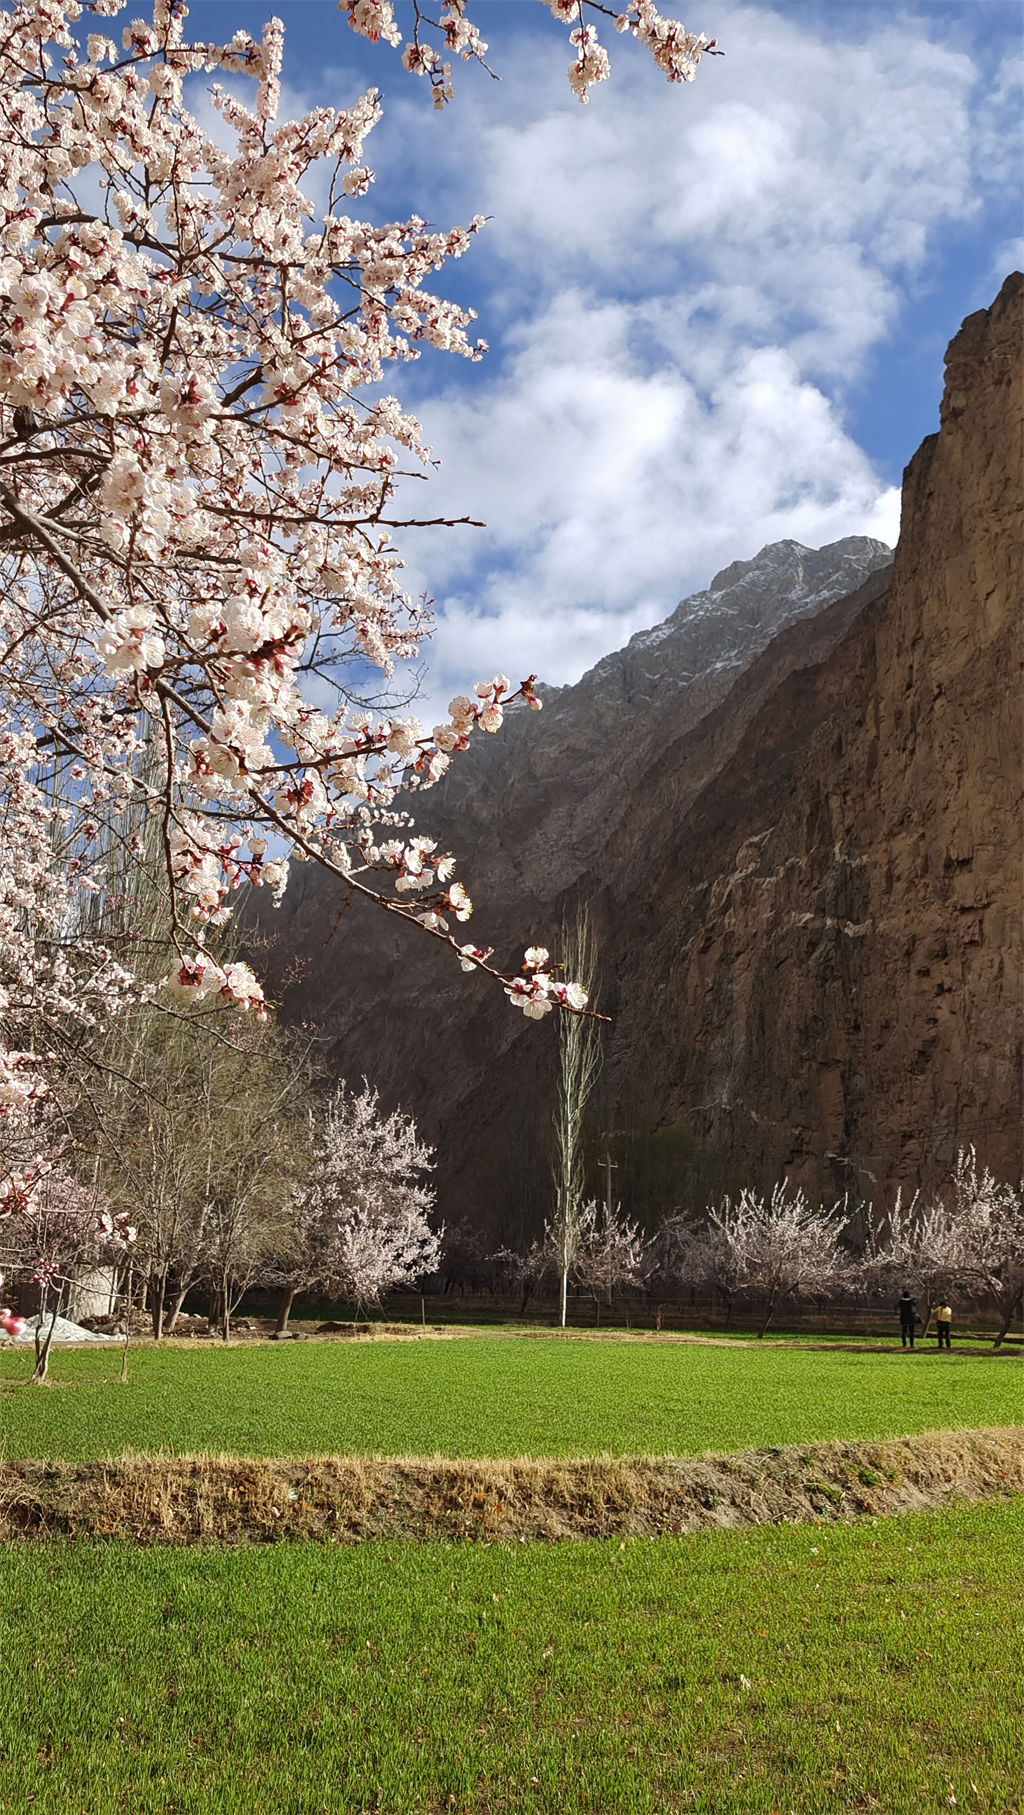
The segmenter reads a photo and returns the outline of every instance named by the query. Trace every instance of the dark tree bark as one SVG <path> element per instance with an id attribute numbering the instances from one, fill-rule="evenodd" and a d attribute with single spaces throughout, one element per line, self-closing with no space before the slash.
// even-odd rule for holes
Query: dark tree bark
<path id="1" fill-rule="evenodd" d="M 1011 1303 L 1003 1302 L 1001 1309 L 1004 1314 L 1004 1319 L 994 1342 L 994 1349 L 999 1349 L 1008 1334 L 1015 1314 L 1024 1304 L 1024 1300 L 1020 1297 L 1016 1297 Z"/>
<path id="2" fill-rule="evenodd" d="M 149 1287 L 149 1303 L 152 1331 L 155 1341 L 161 1342 L 164 1332 L 164 1325 L 167 1277 L 164 1268 L 151 1272 Z"/>
<path id="3" fill-rule="evenodd" d="M 289 1282 L 284 1286 L 278 1308 L 276 1327 L 276 1332 L 280 1334 L 287 1330 L 289 1317 L 296 1291 L 294 1283 Z"/>
<path id="4" fill-rule="evenodd" d="M 761 1323 L 757 1331 L 757 1337 L 760 1341 L 764 1336 L 774 1311 L 777 1295 L 777 1290 L 772 1290 L 769 1296 L 768 1305 Z"/>
<path id="5" fill-rule="evenodd" d="M 175 1292 L 169 1315 L 165 1317 L 165 1333 L 171 1336 L 175 1331 L 185 1298 L 192 1286 L 195 1276 L 195 1269 L 191 1269 L 178 1280 L 178 1288 Z"/>
<path id="6" fill-rule="evenodd" d="M 50 1355 L 55 1327 L 60 1307 L 60 1294 L 55 1295 L 51 1311 L 50 1307 L 48 1289 L 44 1286 L 42 1291 L 35 1335 L 35 1364 L 31 1383 L 42 1384 L 47 1380 Z M 48 1314 L 49 1318 L 48 1327 L 44 1328 Z"/>

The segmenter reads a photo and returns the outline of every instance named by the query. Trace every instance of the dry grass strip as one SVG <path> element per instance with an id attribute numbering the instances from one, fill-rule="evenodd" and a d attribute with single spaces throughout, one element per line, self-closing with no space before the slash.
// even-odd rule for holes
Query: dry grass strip
<path id="1" fill-rule="evenodd" d="M 688 1459 L 663 1458 L 493 1461 L 324 1457 L 267 1460 L 204 1456 L 132 1456 L 104 1463 L 9 1462 L 0 1466 L 0 1538 L 13 1541 L 60 1534 L 152 1542 L 237 1544 L 298 1538 L 349 1543 L 381 1538 L 528 1541 L 689 1533 L 700 1529 L 796 1521 L 848 1520 L 1024 1494 L 1024 1429 L 1010 1428 L 937 1433 L 877 1442 L 821 1444 Z"/>

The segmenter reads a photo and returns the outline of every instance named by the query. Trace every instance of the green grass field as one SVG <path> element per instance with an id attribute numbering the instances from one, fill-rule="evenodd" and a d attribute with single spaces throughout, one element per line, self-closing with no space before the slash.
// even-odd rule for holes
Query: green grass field
<path id="1" fill-rule="evenodd" d="M 203 1451 L 274 1455 L 326 1452 L 494 1457 L 695 1453 L 831 1439 L 909 1435 L 923 1430 L 1017 1423 L 1024 1410 L 1024 1374 L 1015 1356 L 979 1359 L 932 1353 L 839 1353 L 768 1349 L 471 1338 L 448 1342 L 273 1346 L 136 1351 L 130 1358 L 130 1382 L 119 1385 L 120 1352 L 59 1352 L 52 1364 L 53 1385 L 29 1387 L 30 1357 L 23 1352 L 0 1355 L 0 1455 L 85 1460 L 131 1451 Z"/>
<path id="2" fill-rule="evenodd" d="M 779 1527 L 682 1539 L 512 1547 L 373 1545 L 352 1549 L 281 1545 L 257 1551 L 147 1549 L 52 1542 L 13 1548 L 0 1562 L 0 1807 L 6 1815 L 278 1815 L 439 1815 L 688 1815 L 937 1814 L 950 1808 L 1001 1815 L 1020 1809 L 1021 1654 L 1019 1579 L 1024 1513 L 1021 1504 L 846 1527 Z"/>

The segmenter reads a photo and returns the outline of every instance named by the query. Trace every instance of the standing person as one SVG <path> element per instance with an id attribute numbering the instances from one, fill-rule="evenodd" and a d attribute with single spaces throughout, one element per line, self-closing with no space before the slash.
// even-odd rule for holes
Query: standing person
<path id="1" fill-rule="evenodd" d="M 950 1340 L 951 1330 L 952 1310 L 950 1304 L 942 1303 L 936 1309 L 936 1331 L 939 1349 L 950 1349 L 951 1344 Z"/>
<path id="2" fill-rule="evenodd" d="M 916 1307 L 916 1302 L 905 1286 L 896 1307 L 899 1314 L 902 1346 L 914 1350 L 916 1325 L 919 1320 Z"/>

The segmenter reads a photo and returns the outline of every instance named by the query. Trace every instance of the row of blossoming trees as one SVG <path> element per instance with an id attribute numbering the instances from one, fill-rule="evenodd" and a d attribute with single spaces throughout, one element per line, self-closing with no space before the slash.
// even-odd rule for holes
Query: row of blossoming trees
<path id="1" fill-rule="evenodd" d="M 430 232 L 421 219 L 374 224 L 360 205 L 373 180 L 362 153 L 381 112 L 378 91 L 286 121 L 280 117 L 283 27 L 272 18 L 258 42 L 242 29 L 225 45 L 188 35 L 185 0 L 154 0 L 151 15 L 116 24 L 123 0 L 19 0 L 0 15 L 0 1264 L 29 1264 L 44 1291 L 60 1270 L 131 1250 L 144 1223 L 102 1179 L 105 1145 L 142 1160 L 153 1116 L 130 1063 L 111 1114 L 108 1031 L 158 1013 L 265 1008 L 251 965 L 214 944 L 240 884 L 283 892 L 290 862 L 317 862 L 335 877 L 342 902 L 356 896 L 451 948 L 465 970 L 489 975 L 525 1015 L 586 1011 L 583 989 L 528 959 L 517 973 L 454 932 L 473 910 L 450 855 L 415 834 L 406 806 L 480 733 L 496 733 L 510 701 L 539 709 L 532 683 L 498 675 L 453 700 L 447 717 L 431 728 L 406 711 L 366 708 L 353 679 L 375 670 L 387 683 L 429 631 L 429 608 L 406 593 L 393 533 L 438 520 L 407 502 L 432 462 L 420 425 L 386 389 L 387 374 L 430 347 L 475 361 L 486 351 L 468 312 L 428 287 L 434 273 L 466 252 L 483 223 Z M 571 32 L 569 82 L 581 101 L 611 70 L 596 28 L 603 15 L 648 51 L 669 81 L 690 81 L 711 42 L 663 16 L 652 0 L 626 0 L 618 17 L 594 0 L 548 0 L 549 13 Z M 389 0 L 341 0 L 340 15 L 362 38 L 394 48 L 442 107 L 452 95 L 452 59 L 482 63 L 487 50 L 466 0 L 442 0 L 436 17 L 415 0 L 405 41 Z M 139 962 L 147 925 L 86 909 L 108 898 L 111 850 L 127 873 L 155 831 L 171 953 L 164 971 Z M 271 1190 L 273 1118 L 248 1130 L 247 1164 L 261 1179 L 233 1200 Z M 212 98 L 216 130 L 199 118 Z"/>
<path id="2" fill-rule="evenodd" d="M 139 1218 L 130 1258 L 122 1269 L 120 1303 L 145 1303 L 155 1337 L 174 1332 L 186 1293 L 201 1283 L 209 1289 L 225 1340 L 238 1302 L 253 1284 L 280 1288 L 279 1332 L 284 1330 L 297 1291 L 342 1298 L 365 1308 L 437 1271 L 445 1233 L 432 1222 L 431 1156 L 407 1116 L 381 1114 L 375 1092 L 340 1087 L 319 1103 L 299 1098 L 294 1064 L 282 1069 L 278 1053 L 261 1051 L 259 1035 L 241 1043 L 236 1055 L 251 1088 L 239 1094 L 240 1071 L 231 1061 L 192 1075 L 186 1100 L 154 1121 L 121 1176 Z M 569 1274 L 574 1286 L 592 1298 L 598 1318 L 602 1301 L 624 1293 L 669 1296 L 685 1287 L 719 1294 L 730 1310 L 751 1296 L 758 1305 L 762 1336 L 783 1302 L 889 1298 L 908 1285 L 929 1310 L 948 1296 L 983 1298 L 997 1310 L 999 1347 L 1024 1296 L 1024 1193 L 998 1183 L 970 1150 L 960 1155 L 946 1196 L 904 1205 L 899 1195 L 884 1220 L 861 1210 L 864 1229 L 860 1242 L 843 1241 L 851 1221 L 837 1205 L 826 1211 L 782 1185 L 766 1196 L 746 1189 L 699 1221 L 669 1217 L 651 1240 L 616 1208 L 588 1201 L 576 1220 Z M 58 1167 L 41 1187 L 39 1217 L 20 1221 L 14 1276 L 41 1282 L 44 1311 L 37 1340 L 38 1378 L 45 1378 L 53 1318 L 80 1273 L 98 1262 L 113 1219 L 106 1191 Z M 525 1257 L 504 1249 L 494 1256 L 499 1275 L 531 1288 L 562 1285 L 564 1230 L 550 1223 Z M 247 1118 L 277 1114 L 278 1165 L 272 1184 L 252 1160 Z M 3 1325 L 15 1335 L 21 1320 L 4 1310 Z M 241 1122 L 228 1111 L 234 1093 Z M 192 1126 L 185 1140 L 181 1116 Z"/>
<path id="3" fill-rule="evenodd" d="M 526 1255 L 502 1251 L 506 1277 L 522 1286 L 525 1298 L 544 1283 L 564 1285 L 566 1277 L 594 1300 L 596 1312 L 617 1293 L 670 1298 L 684 1288 L 718 1296 L 729 1309 L 747 1302 L 757 1307 L 761 1337 L 782 1305 L 810 1299 L 819 1305 L 861 1297 L 871 1303 L 909 1288 L 929 1311 L 948 1296 L 980 1300 L 995 1308 L 998 1320 L 996 1346 L 1002 1345 L 1014 1316 L 1024 1309 L 1024 1186 L 999 1183 L 970 1148 L 960 1154 L 947 1190 L 926 1200 L 897 1197 L 884 1214 L 869 1205 L 815 1206 L 802 1191 L 781 1184 L 768 1194 L 748 1189 L 711 1207 L 704 1218 L 667 1217 L 651 1239 L 618 1208 L 592 1200 L 581 1205 L 573 1221 L 553 1219 Z"/>

